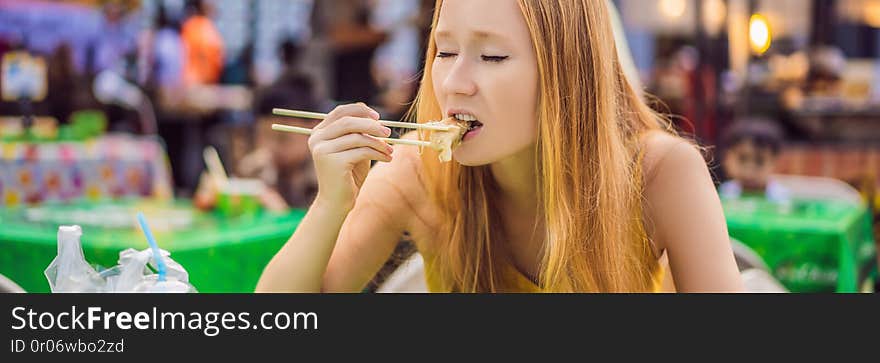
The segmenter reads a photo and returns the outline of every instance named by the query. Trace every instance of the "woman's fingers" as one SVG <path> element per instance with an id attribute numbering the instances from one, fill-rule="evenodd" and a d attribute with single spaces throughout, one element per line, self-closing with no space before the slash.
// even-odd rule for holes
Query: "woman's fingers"
<path id="1" fill-rule="evenodd" d="M 377 137 L 387 137 L 391 135 L 391 130 L 377 122 L 379 114 L 362 103 L 343 105 L 336 108 L 318 125 L 313 129 L 313 133 L 309 140 L 309 144 L 313 151 L 317 147 L 323 143 L 333 141 L 344 137 L 349 143 L 356 139 L 348 135 L 369 135 Z M 370 144 L 365 144 L 351 145 L 347 148 L 366 146 L 370 146 Z M 323 154 L 339 151 L 345 149 L 333 149 L 331 146 L 332 151 L 328 152 L 323 152 Z M 326 145 L 320 148 L 328 148 Z M 380 147 L 379 151 L 384 152 Z M 374 147 L 378 145 L 373 144 Z"/>
<path id="2" fill-rule="evenodd" d="M 318 139 L 331 140 L 347 134 L 365 134 L 377 137 L 387 137 L 391 135 L 391 129 L 380 124 L 375 120 L 368 118 L 346 116 L 314 132 Z"/>
<path id="3" fill-rule="evenodd" d="M 387 162 L 392 162 L 392 157 L 388 154 L 382 153 L 370 147 L 358 147 L 360 148 L 349 149 L 335 154 L 342 160 L 351 165 L 355 165 L 364 161 L 373 160 Z"/>
<path id="4" fill-rule="evenodd" d="M 326 118 L 315 127 L 315 129 L 323 129 L 341 119 L 348 116 L 355 117 L 366 118 L 375 120 L 379 120 L 379 113 L 362 103 L 356 103 L 354 104 L 348 104 L 339 106 L 329 113 Z"/>
<path id="5" fill-rule="evenodd" d="M 313 151 L 318 154 L 323 155 L 337 154 L 343 152 L 353 149 L 362 148 L 370 148 L 383 156 L 373 160 L 384 160 L 390 157 L 393 150 L 388 144 L 371 136 L 360 134 L 348 134 L 337 138 L 319 143 Z"/>
<path id="6" fill-rule="evenodd" d="M 393 149 L 386 143 L 376 138 L 390 136 L 390 130 L 378 123 L 379 114 L 362 103 L 336 107 L 314 130 L 309 138 L 309 146 L 314 161 L 320 192 L 324 199 L 331 201 L 333 205 L 346 206 L 350 210 L 353 206 L 357 191 L 366 176 L 365 170 L 369 168 L 369 160 L 390 162 Z"/>

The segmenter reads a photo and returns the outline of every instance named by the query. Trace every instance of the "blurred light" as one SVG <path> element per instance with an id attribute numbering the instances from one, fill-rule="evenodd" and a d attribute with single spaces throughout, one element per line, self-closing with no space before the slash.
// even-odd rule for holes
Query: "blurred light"
<path id="1" fill-rule="evenodd" d="M 772 36 L 769 23 L 766 17 L 760 14 L 755 14 L 751 16 L 749 28 L 749 37 L 751 46 L 754 53 L 761 55 L 765 53 L 770 48 L 772 41 Z"/>
<path id="2" fill-rule="evenodd" d="M 687 5 L 686 0 L 661 0 L 659 3 L 660 10 L 662 14 L 669 18 L 673 18 L 673 19 L 682 17 L 684 15 Z"/>
<path id="3" fill-rule="evenodd" d="M 723 0 L 705 0 L 703 7 L 703 25 L 709 35 L 714 36 L 718 35 L 722 29 L 726 20 L 727 14 L 727 6 Z"/>
<path id="4" fill-rule="evenodd" d="M 865 23 L 871 27 L 880 28 L 880 1 L 872 1 L 864 3 L 863 14 Z"/>

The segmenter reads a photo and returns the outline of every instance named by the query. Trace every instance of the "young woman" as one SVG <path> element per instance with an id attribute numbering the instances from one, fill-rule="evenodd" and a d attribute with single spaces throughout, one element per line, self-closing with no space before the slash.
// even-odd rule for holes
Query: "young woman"
<path id="1" fill-rule="evenodd" d="M 413 108 L 418 123 L 455 117 L 474 126 L 464 137 L 451 163 L 439 163 L 436 153 L 407 146 L 391 147 L 377 139 L 391 133 L 377 122 L 379 114 L 362 104 L 340 106 L 318 125 L 309 141 L 319 183 L 318 196 L 293 236 L 267 266 L 258 284 L 257 292 L 359 292 L 391 254 L 402 233 L 408 232 L 424 259 L 428 289 L 439 292 L 658 292 L 667 266 L 678 292 L 736 292 L 742 289 L 718 196 L 698 148 L 676 136 L 643 102 L 627 81 L 617 56 L 605 1 L 589 0 L 437 0 L 420 94 Z M 370 169 L 370 159 L 383 162 Z"/>

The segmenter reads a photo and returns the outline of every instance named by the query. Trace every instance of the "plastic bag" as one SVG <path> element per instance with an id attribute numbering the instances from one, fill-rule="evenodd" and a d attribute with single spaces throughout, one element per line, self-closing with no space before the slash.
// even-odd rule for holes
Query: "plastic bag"
<path id="1" fill-rule="evenodd" d="M 126 293 L 135 292 L 158 293 L 194 293 L 198 291 L 188 282 L 188 274 L 182 265 L 171 259 L 169 251 L 159 250 L 162 264 L 155 260 L 156 256 L 151 248 L 140 251 L 130 248 L 120 252 L 118 265 L 98 272 L 85 261 L 81 244 L 82 229 L 78 226 L 61 226 L 58 233 L 58 255 L 49 266 L 45 272 L 53 293 L 64 292 L 117 292 Z M 157 275 L 148 266 L 161 272 Z"/>
<path id="2" fill-rule="evenodd" d="M 166 269 L 165 280 L 161 281 L 160 275 L 154 274 L 147 268 L 148 264 L 155 269 L 159 268 L 151 249 L 140 251 L 129 249 L 120 252 L 119 267 L 119 274 L 108 286 L 112 292 L 174 292 L 185 293 L 196 292 L 195 288 L 188 283 L 188 274 L 180 264 L 172 260 L 168 251 L 160 250 Z"/>
<path id="3" fill-rule="evenodd" d="M 60 226 L 57 235 L 58 243 L 58 253 L 45 271 L 51 291 L 55 293 L 75 292 L 92 293 L 104 291 L 105 282 L 95 269 L 86 262 L 80 240 L 83 232 L 79 226 Z"/>

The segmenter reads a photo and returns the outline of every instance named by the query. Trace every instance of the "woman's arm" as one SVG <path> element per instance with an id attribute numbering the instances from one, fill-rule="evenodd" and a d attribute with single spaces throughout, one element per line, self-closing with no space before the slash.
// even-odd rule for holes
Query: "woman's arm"
<path id="1" fill-rule="evenodd" d="M 650 226 L 649 230 L 656 247 L 667 252 L 675 286 L 678 292 L 739 292 L 744 289 L 732 251 L 725 219 L 721 204 L 704 159 L 694 146 L 672 136 L 664 135 L 649 142 L 649 154 L 658 155 L 647 180 L 645 192 L 647 200 L 646 213 Z"/>
<path id="2" fill-rule="evenodd" d="M 409 191 L 420 181 L 413 172 L 415 168 L 414 161 L 405 154 L 412 151 L 412 146 L 395 146 L 395 160 L 388 164 L 377 165 L 364 185 L 355 207 L 349 215 L 339 234 L 338 241 L 326 269 L 323 280 L 323 291 L 340 292 L 357 292 L 362 291 L 390 257 L 401 240 L 404 231 L 409 228 L 414 214 Z"/>
<path id="3" fill-rule="evenodd" d="M 389 136 L 392 131 L 377 122 L 380 114 L 363 104 L 351 104 L 337 107 L 320 123 L 315 127 L 308 141 L 318 182 L 318 191 L 315 201 L 291 238 L 265 268 L 257 286 L 257 292 L 317 292 L 325 290 L 324 277 L 330 257 L 333 252 L 344 224 L 349 224 L 361 234 L 357 237 L 373 243 L 375 248 L 356 262 L 368 267 L 370 261 L 379 259 L 394 232 L 392 225 L 373 217 L 378 214 L 365 213 L 354 210 L 373 208 L 366 200 L 386 192 L 367 181 L 370 175 L 381 175 L 383 171 L 394 169 L 379 167 L 371 171 L 371 160 L 393 162 L 392 148 L 378 138 Z M 355 280 L 339 284 L 348 287 L 355 286 Z M 345 280 L 349 276 L 339 276 Z"/>
<path id="4" fill-rule="evenodd" d="M 408 223 L 411 209 L 402 192 L 412 185 L 400 185 L 404 183 L 418 183 L 418 178 L 413 174 L 414 167 L 409 146 L 395 146 L 394 159 L 389 163 L 378 163 L 372 168 L 360 189 L 356 202 L 351 210 L 317 199 L 291 238 L 272 260 L 266 268 L 257 287 L 258 292 L 360 292 L 379 270 L 392 253 Z"/>
<path id="5" fill-rule="evenodd" d="M 322 279 L 330 255 L 333 250 L 340 229 L 348 213 L 346 209 L 335 206 L 320 199 L 316 199 L 290 239 L 272 259 L 265 268 L 256 288 L 256 292 L 320 292 L 322 288 Z"/>

